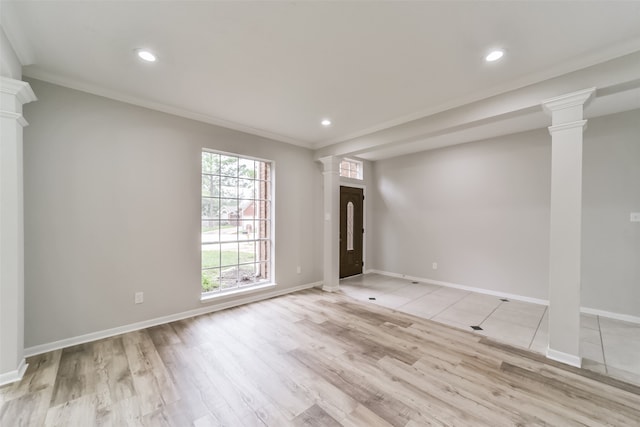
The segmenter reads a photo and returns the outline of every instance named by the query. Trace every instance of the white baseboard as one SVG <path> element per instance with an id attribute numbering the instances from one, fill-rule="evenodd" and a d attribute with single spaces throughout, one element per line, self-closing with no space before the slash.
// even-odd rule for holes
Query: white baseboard
<path id="1" fill-rule="evenodd" d="M 458 284 L 430 279 L 406 275 L 371 269 L 369 272 L 402 279 L 427 283 L 445 287 L 452 288 L 479 293 L 520 301 L 536 304 L 548 306 L 549 304 L 548 300 L 529 297 L 497 291 Z"/>
<path id="2" fill-rule="evenodd" d="M 22 379 L 26 370 L 28 366 L 25 359 L 23 358 L 18 366 L 15 370 L 0 374 L 0 386 L 12 383 L 18 381 Z"/>
<path id="3" fill-rule="evenodd" d="M 264 293 L 256 294 L 231 300 L 224 300 L 204 307 L 183 312 L 117 327 L 52 342 L 29 347 L 24 350 L 25 357 L 28 357 L 71 346 L 85 343 L 118 335 L 154 326 L 188 318 L 258 301 L 263 300 L 298 291 L 321 286 L 322 282 L 311 283 Z"/>
<path id="4" fill-rule="evenodd" d="M 581 307 L 581 313 L 589 314 L 612 319 L 617 320 L 638 324 L 640 324 L 640 317 L 619 313 L 611 312 L 603 310 L 585 307 Z"/>
<path id="5" fill-rule="evenodd" d="M 576 367 L 581 368 L 582 366 L 582 358 L 574 355 L 547 348 L 546 355 L 547 358 L 566 364 Z"/>

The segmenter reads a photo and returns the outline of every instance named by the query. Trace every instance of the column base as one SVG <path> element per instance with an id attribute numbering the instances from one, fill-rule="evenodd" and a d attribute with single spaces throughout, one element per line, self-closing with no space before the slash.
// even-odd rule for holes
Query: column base
<path id="1" fill-rule="evenodd" d="M 572 366 L 580 368 L 582 364 L 582 360 L 580 356 L 573 355 L 549 348 L 547 348 L 546 355 L 547 358 Z"/>
<path id="2" fill-rule="evenodd" d="M 339 286 L 329 286 L 323 285 L 321 289 L 326 292 L 335 292 L 339 291 Z"/>

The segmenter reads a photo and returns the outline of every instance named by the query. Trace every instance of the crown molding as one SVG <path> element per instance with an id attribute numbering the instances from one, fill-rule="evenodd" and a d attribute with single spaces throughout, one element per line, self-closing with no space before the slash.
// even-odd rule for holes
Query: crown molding
<path id="1" fill-rule="evenodd" d="M 122 92 L 110 89 L 91 83 L 51 73 L 34 66 L 29 66 L 22 71 L 24 76 L 80 91 L 137 106 L 209 124 L 241 132 L 276 141 L 310 149 L 312 148 L 309 142 L 299 140 L 283 135 L 200 113 L 182 108 L 148 100 L 143 98 L 128 95 Z"/>

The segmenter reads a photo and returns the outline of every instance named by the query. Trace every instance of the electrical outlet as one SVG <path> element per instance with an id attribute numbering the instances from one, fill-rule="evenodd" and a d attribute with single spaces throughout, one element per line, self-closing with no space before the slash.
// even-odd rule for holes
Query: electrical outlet
<path id="1" fill-rule="evenodd" d="M 297 266 L 297 274 L 301 274 L 301 266 Z"/>
<path id="2" fill-rule="evenodd" d="M 433 262 L 432 264 L 432 268 L 433 270 L 437 270 L 438 269 L 438 265 L 437 262 Z"/>
<path id="3" fill-rule="evenodd" d="M 136 292 L 134 296 L 134 302 L 135 304 L 139 304 L 143 303 L 144 299 L 144 293 L 142 292 Z"/>

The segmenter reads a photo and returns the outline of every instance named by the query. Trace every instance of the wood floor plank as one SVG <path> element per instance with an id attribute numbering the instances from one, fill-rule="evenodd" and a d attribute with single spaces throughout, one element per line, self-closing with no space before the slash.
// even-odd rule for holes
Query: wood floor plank
<path id="1" fill-rule="evenodd" d="M 560 364 L 544 357 L 467 332 L 366 302 L 360 302 L 341 294 L 310 290 L 158 326 L 28 358 L 29 367 L 21 382 L 0 388 L 0 426 L 197 426 L 275 426 L 359 426 L 401 427 L 467 425 L 640 426 L 640 387 L 599 374 Z"/>
<path id="2" fill-rule="evenodd" d="M 97 413 L 97 403 L 98 399 L 95 394 L 86 394 L 85 392 L 82 396 L 51 407 L 47 412 L 44 426 L 49 427 L 80 426 L 96 425 Z"/>
<path id="3" fill-rule="evenodd" d="M 52 397 L 51 406 L 57 406 L 88 395 L 94 394 L 96 390 L 97 374 L 93 358 L 92 344 L 88 343 L 66 348 L 62 351 Z"/>
<path id="4" fill-rule="evenodd" d="M 244 342 L 246 337 L 250 337 L 250 342 L 261 349 L 261 361 L 265 362 L 276 377 L 281 381 L 295 394 L 303 396 L 306 402 L 316 402 L 321 401 L 325 410 L 336 419 L 342 419 L 356 408 L 357 403 L 339 389 L 328 383 L 320 380 L 318 376 L 307 369 L 296 360 L 287 354 L 291 349 L 286 345 L 282 346 L 279 337 L 273 338 L 274 333 L 269 333 L 271 322 L 258 322 L 258 325 L 265 325 L 264 329 L 260 328 L 260 333 L 254 334 L 247 331 L 249 324 L 244 328 L 238 328 L 243 321 L 236 323 L 235 336 L 242 336 Z M 306 342 L 302 347 L 314 352 L 318 349 L 314 346 L 308 346 Z M 297 341 L 303 341 L 303 336 L 296 336 Z M 345 351 L 341 350 L 340 355 Z M 251 351 L 249 346 L 247 351 Z"/>
<path id="5" fill-rule="evenodd" d="M 495 413 L 492 421 L 488 422 L 481 417 L 477 406 L 468 401 L 462 402 L 457 397 L 456 393 L 452 393 L 450 388 L 443 387 L 449 394 L 443 399 L 441 390 L 431 384 L 426 388 L 419 388 L 414 381 L 404 381 L 401 377 L 378 368 L 380 360 L 374 360 L 360 355 L 348 354 L 343 357 L 332 361 L 341 369 L 348 369 L 361 381 L 368 381 L 373 387 L 393 396 L 407 406 L 412 409 L 411 419 L 430 425 L 438 425 L 447 426 L 461 422 L 465 424 L 480 426 L 490 426 L 501 418 Z M 474 409 L 472 410 L 463 410 L 462 407 Z M 403 363 L 392 357 L 388 358 Z"/>
<path id="6" fill-rule="evenodd" d="M 293 421 L 293 425 L 297 427 L 342 427 L 342 425 L 323 409 L 320 405 L 315 404 L 305 411 L 297 416 Z"/>
<path id="7" fill-rule="evenodd" d="M 122 337 L 115 337 L 113 338 L 99 341 L 94 343 L 92 347 L 94 363 L 96 370 L 97 377 L 96 382 L 96 393 L 106 395 L 105 401 L 109 405 L 114 404 L 124 399 L 130 398 L 136 395 L 132 377 L 122 341 Z"/>
<path id="8" fill-rule="evenodd" d="M 130 332 L 122 336 L 122 340 L 125 352 L 129 365 L 137 395 L 142 406 L 141 414 L 145 415 L 153 412 L 163 407 L 163 405 L 172 403 L 179 399 L 173 383 L 146 330 Z"/>
<path id="9" fill-rule="evenodd" d="M 378 427 L 392 427 L 389 423 L 364 406 L 359 404 L 348 416 L 340 420 L 340 423 L 345 427 L 375 426 Z"/>
<path id="10" fill-rule="evenodd" d="M 412 410 L 402 402 L 396 399 L 396 397 L 377 389 L 371 384 L 358 378 L 351 373 L 344 371 L 330 362 L 321 359 L 312 354 L 302 350 L 295 350 L 291 352 L 294 357 L 311 369 L 315 371 L 323 378 L 339 388 L 393 426 L 404 426 L 411 418 Z"/>
<path id="11" fill-rule="evenodd" d="M 48 411 L 52 393 L 52 386 L 39 391 L 23 394 L 16 398 L 4 402 L 0 411 L 0 425 L 4 426 L 6 422 L 8 426 L 12 426 L 35 427 L 43 425 Z"/>

